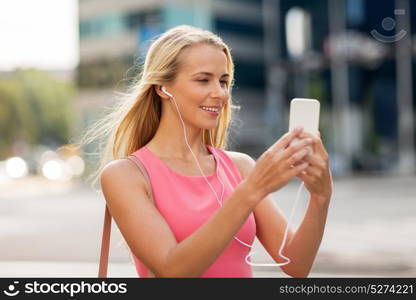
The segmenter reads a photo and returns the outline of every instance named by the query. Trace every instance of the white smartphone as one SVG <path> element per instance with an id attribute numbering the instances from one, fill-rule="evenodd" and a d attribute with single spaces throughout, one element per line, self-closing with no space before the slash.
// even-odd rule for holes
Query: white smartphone
<path id="1" fill-rule="evenodd" d="M 299 98 L 295 98 L 291 100 L 290 107 L 289 127 L 289 131 L 290 131 L 299 126 L 303 126 L 304 131 L 312 134 L 318 136 L 319 125 L 320 105 L 319 101 L 315 99 Z M 291 144 L 291 145 L 296 143 L 300 140 L 294 139 Z M 309 147 L 311 150 L 313 148 Z"/>

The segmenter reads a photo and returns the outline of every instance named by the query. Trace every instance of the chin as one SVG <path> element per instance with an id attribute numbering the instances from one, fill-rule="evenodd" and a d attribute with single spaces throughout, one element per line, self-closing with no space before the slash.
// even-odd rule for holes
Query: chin
<path id="1" fill-rule="evenodd" d="M 201 124 L 195 124 L 195 126 L 201 128 L 199 129 L 211 130 L 216 128 L 217 126 L 218 128 L 218 122 L 207 122 L 203 124 L 199 123 Z"/>
<path id="2" fill-rule="evenodd" d="M 210 130 L 214 129 L 218 126 L 216 125 L 214 126 L 200 126 L 201 129 Z"/>

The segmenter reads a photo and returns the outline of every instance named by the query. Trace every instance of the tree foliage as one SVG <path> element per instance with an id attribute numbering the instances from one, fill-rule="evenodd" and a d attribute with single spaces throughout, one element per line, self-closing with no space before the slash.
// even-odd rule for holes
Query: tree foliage
<path id="1" fill-rule="evenodd" d="M 6 74 L 0 75 L 0 159 L 13 155 L 13 145 L 17 140 L 22 141 L 29 146 L 39 144 L 54 146 L 66 143 L 69 139 L 75 115 L 73 109 L 73 102 L 75 95 L 75 90 L 72 84 L 57 79 L 45 72 L 32 69 L 23 70 L 22 69 Z"/>

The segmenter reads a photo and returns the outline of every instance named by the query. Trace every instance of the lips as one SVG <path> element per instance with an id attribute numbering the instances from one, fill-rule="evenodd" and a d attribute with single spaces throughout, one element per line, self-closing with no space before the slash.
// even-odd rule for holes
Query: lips
<path id="1" fill-rule="evenodd" d="M 200 106 L 201 110 L 202 110 L 207 113 L 213 116 L 217 116 L 219 115 L 219 111 L 215 111 L 204 109 L 201 107 Z"/>
<path id="2" fill-rule="evenodd" d="M 206 108 L 212 109 L 216 109 L 218 113 L 221 109 L 221 106 L 200 106 L 201 109 Z"/>
<path id="3" fill-rule="evenodd" d="M 220 110 L 217 108 L 213 109 L 215 108 L 208 108 L 202 107 L 200 108 L 207 111 L 212 111 L 217 112 Z"/>

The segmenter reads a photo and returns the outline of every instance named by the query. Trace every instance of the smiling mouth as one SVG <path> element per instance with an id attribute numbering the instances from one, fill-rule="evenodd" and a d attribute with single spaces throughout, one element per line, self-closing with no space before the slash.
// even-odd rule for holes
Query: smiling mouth
<path id="1" fill-rule="evenodd" d="M 213 110 L 204 109 L 201 107 L 200 106 L 201 110 L 202 110 L 212 116 L 213 116 L 217 117 L 219 114 L 220 109 L 219 111 L 219 109 Z"/>
<path id="2" fill-rule="evenodd" d="M 210 107 L 200 106 L 201 109 L 207 111 L 211 112 L 215 112 L 219 113 L 220 109 L 219 107 Z"/>

